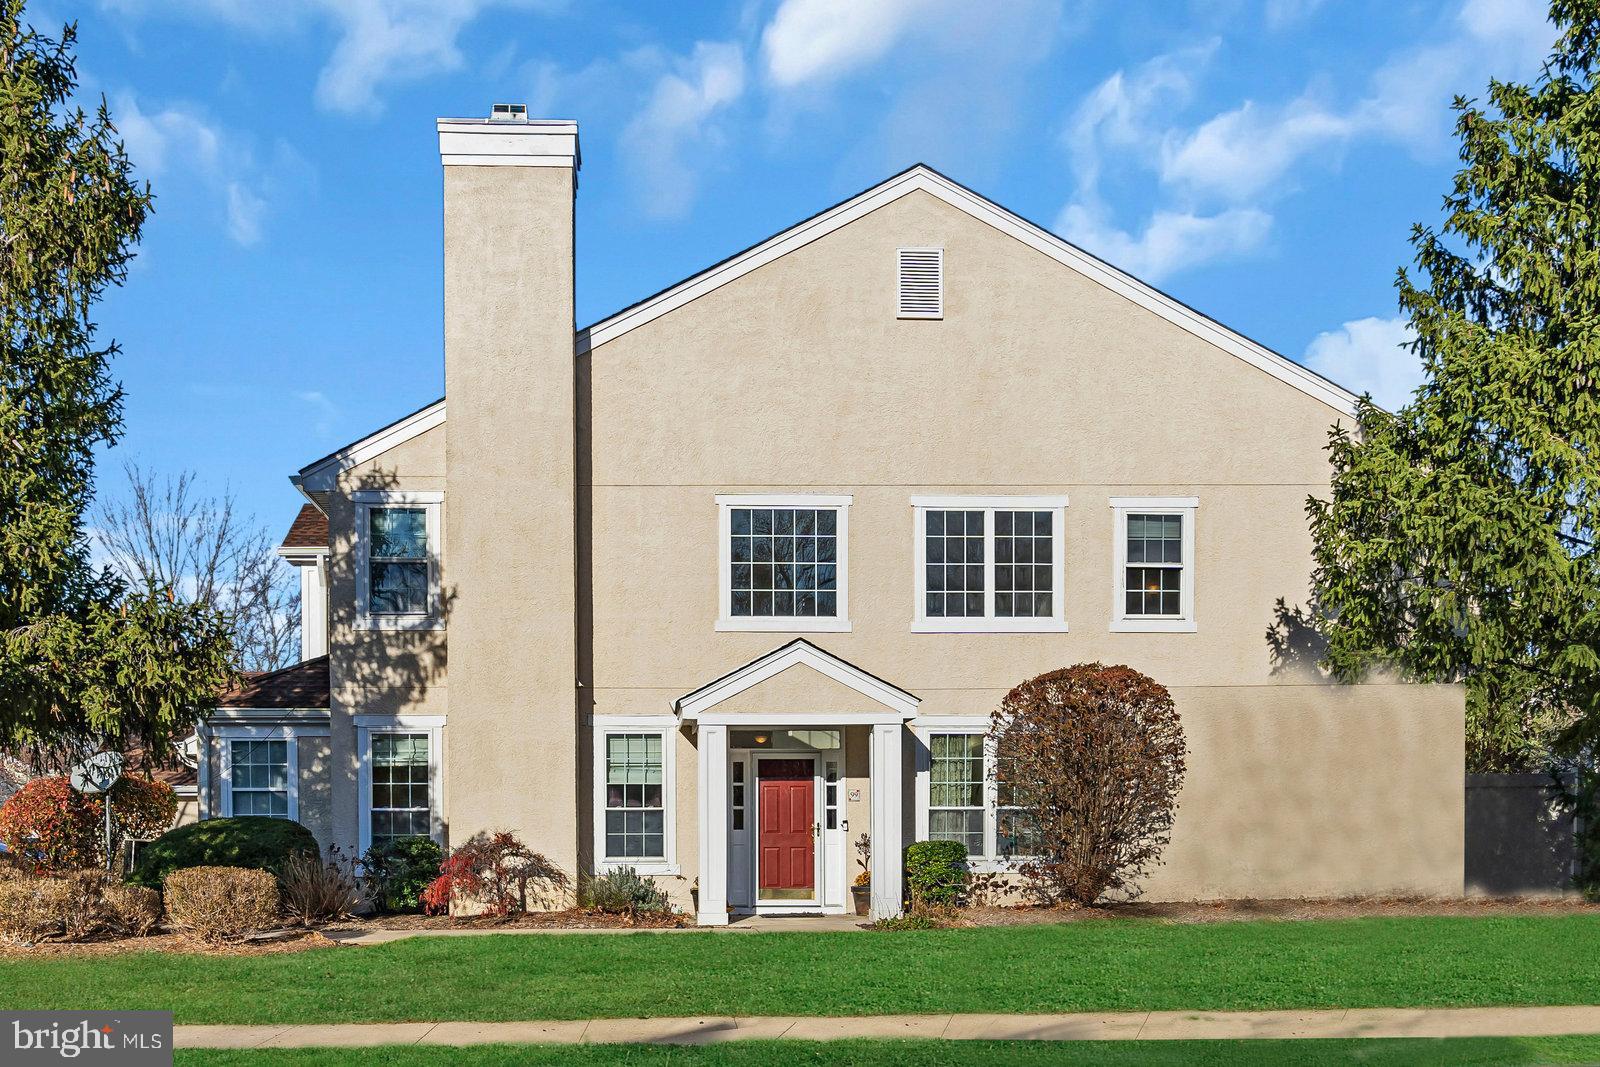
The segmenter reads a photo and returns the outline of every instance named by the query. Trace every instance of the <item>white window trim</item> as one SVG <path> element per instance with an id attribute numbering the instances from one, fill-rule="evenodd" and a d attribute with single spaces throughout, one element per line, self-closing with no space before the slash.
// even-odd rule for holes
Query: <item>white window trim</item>
<path id="1" fill-rule="evenodd" d="M 984 811 L 984 856 L 969 856 L 968 866 L 974 873 L 1002 873 L 1016 870 L 1028 857 L 1001 857 L 997 855 L 998 791 L 994 770 L 996 746 L 990 716 L 924 717 L 912 725 L 918 739 L 915 790 L 915 840 L 929 840 L 931 788 L 931 736 L 937 734 L 983 735 Z"/>
<path id="2" fill-rule="evenodd" d="M 446 721 L 444 716 L 424 715 L 385 716 L 381 715 L 357 715 L 355 719 L 358 759 L 358 858 L 365 855 L 372 843 L 371 827 L 372 805 L 372 738 L 374 734 L 400 734 L 427 733 L 429 737 L 430 836 L 437 843 L 444 846 L 442 733 Z"/>
<path id="3" fill-rule="evenodd" d="M 597 716 L 593 717 L 593 806 L 594 862 L 596 875 L 631 866 L 640 875 L 660 876 L 678 875 L 680 871 L 676 850 L 676 816 L 675 795 L 677 719 L 673 716 Z M 662 737 L 663 769 L 663 857 L 659 859 L 608 858 L 605 854 L 606 776 L 606 738 L 613 734 L 656 734 Z"/>
<path id="4" fill-rule="evenodd" d="M 225 818 L 233 816 L 233 783 L 232 742 L 236 740 L 286 740 L 287 784 L 287 819 L 299 822 L 299 796 L 298 737 L 328 737 L 328 728 L 270 725 L 212 724 L 206 733 L 217 742 L 220 777 L 219 815 Z"/>
<path id="5" fill-rule="evenodd" d="M 355 510 L 356 628 L 363 630 L 438 630 L 444 628 L 440 602 L 440 561 L 442 554 L 442 536 L 441 507 L 444 497 L 442 492 L 424 491 L 361 490 L 351 495 Z M 425 510 L 428 551 L 428 577 L 427 610 L 420 613 L 370 613 L 370 510 L 391 506 L 420 506 Z"/>
<path id="6" fill-rule="evenodd" d="M 1195 574 L 1197 563 L 1194 551 L 1196 516 L 1199 500 L 1194 497 L 1112 497 L 1109 502 L 1113 512 L 1112 609 L 1109 631 L 1116 633 L 1196 633 Z M 1180 602 L 1184 612 L 1178 617 L 1131 616 L 1127 614 L 1124 588 L 1127 548 L 1127 518 L 1131 513 L 1177 515 L 1184 517 L 1182 541 L 1183 565 L 1180 580 Z"/>
<path id="7" fill-rule="evenodd" d="M 718 615 L 715 627 L 716 631 L 814 633 L 851 631 L 848 609 L 848 531 L 850 506 L 854 498 L 848 495 L 787 494 L 783 495 L 718 495 L 714 498 L 719 510 L 718 529 Z M 798 508 L 831 509 L 837 512 L 836 533 L 836 617 L 735 617 L 731 615 L 731 510 L 741 508 Z"/>
<path id="8" fill-rule="evenodd" d="M 915 633 L 1066 633 L 1069 629 L 1065 614 L 1065 531 L 1068 496 L 917 496 L 910 498 L 913 509 L 914 601 L 911 631 Z M 926 616 L 926 513 L 933 510 L 981 510 L 985 512 L 984 617 L 930 618 Z M 995 510 L 1054 511 L 1052 558 L 1052 616 L 1048 618 L 999 618 L 994 615 L 995 580 L 994 515 Z"/>
<path id="9" fill-rule="evenodd" d="M 896 318 L 903 319 L 937 320 L 944 318 L 944 247 L 901 247 L 897 249 L 895 262 L 896 268 L 895 304 Z M 937 290 L 937 309 L 930 312 L 914 312 L 906 311 L 903 306 L 903 258 L 905 253 L 930 254 L 936 256 L 938 281 Z"/>

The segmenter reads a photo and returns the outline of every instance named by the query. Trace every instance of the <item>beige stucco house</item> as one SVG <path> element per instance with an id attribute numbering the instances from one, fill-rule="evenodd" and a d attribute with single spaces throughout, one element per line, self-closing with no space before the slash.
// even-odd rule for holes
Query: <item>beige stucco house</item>
<path id="1" fill-rule="evenodd" d="M 1171 688 L 1191 752 L 1171 847 L 1144 890 L 1153 899 L 1462 892 L 1463 694 L 1455 687 L 1334 684 L 1308 670 L 1276 670 L 1266 637 L 1277 605 L 1304 603 L 1311 563 L 1304 500 L 1327 487 L 1326 431 L 1352 413 L 1353 395 L 923 166 L 915 166 L 602 321 L 575 330 L 573 237 L 579 154 L 575 123 L 526 120 L 511 107 L 490 120 L 442 119 L 446 397 L 306 467 L 292 478 L 309 502 L 282 550 L 304 578 L 306 662 L 231 697 L 204 727 L 201 796 L 207 815 L 258 812 L 296 817 L 348 853 L 394 834 L 431 834 L 447 842 L 506 827 L 571 872 L 629 865 L 654 876 L 710 926 L 741 912 L 843 912 L 868 839 L 874 914 L 899 910 L 902 845 L 928 836 L 964 840 L 976 867 L 1004 871 L 1027 842 L 988 784 L 988 716 L 1011 685 L 1049 669 L 1086 661 L 1131 664 Z"/>

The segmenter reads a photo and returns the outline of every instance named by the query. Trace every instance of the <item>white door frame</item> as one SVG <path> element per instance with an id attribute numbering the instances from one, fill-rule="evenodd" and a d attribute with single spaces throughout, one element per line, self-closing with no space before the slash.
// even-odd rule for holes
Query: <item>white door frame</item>
<path id="1" fill-rule="evenodd" d="M 825 859 L 825 835 L 821 828 L 824 817 L 825 789 L 822 772 L 822 753 L 812 750 L 751 748 L 737 750 L 748 760 L 746 804 L 747 824 L 750 828 L 745 847 L 749 848 L 750 892 L 751 906 L 734 908 L 740 914 L 813 914 L 825 911 L 824 879 L 829 872 Z M 810 761 L 812 771 L 814 838 L 813 897 L 809 900 L 781 900 L 763 901 L 759 896 L 760 818 L 760 763 L 762 759 Z"/>

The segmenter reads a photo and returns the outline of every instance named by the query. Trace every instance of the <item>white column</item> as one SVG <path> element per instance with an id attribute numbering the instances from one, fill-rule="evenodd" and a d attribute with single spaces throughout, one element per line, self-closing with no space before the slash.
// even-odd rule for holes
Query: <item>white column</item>
<path id="1" fill-rule="evenodd" d="M 871 917 L 876 919 L 893 917 L 901 912 L 903 868 L 902 859 L 902 749 L 905 729 L 901 724 L 875 725 L 872 729 L 871 775 Z"/>
<path id="2" fill-rule="evenodd" d="M 298 565 L 301 587 L 301 661 L 309 660 L 326 654 L 328 637 L 327 597 L 324 579 L 325 557 L 313 557 L 310 563 Z"/>
<path id="3" fill-rule="evenodd" d="M 699 900 L 697 921 L 700 926 L 720 926 L 728 924 L 727 902 L 728 834 L 728 728 L 724 725 L 702 725 L 698 732 L 699 870 Z"/>

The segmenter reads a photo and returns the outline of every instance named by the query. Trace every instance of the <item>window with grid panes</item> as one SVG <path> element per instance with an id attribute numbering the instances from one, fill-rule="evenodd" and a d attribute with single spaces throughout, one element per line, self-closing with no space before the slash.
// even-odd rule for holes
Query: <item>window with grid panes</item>
<path id="1" fill-rule="evenodd" d="M 1125 611 L 1128 616 L 1154 617 L 1182 617 L 1183 526 L 1184 516 L 1171 514 L 1129 514 L 1126 519 L 1127 531 L 1125 578 Z"/>
<path id="2" fill-rule="evenodd" d="M 402 838 L 431 836 L 432 818 L 430 780 L 430 735 L 426 733 L 376 733 L 371 734 L 371 840 L 374 845 Z"/>
<path id="3" fill-rule="evenodd" d="M 1053 577 L 1054 513 L 1048 510 L 998 511 L 994 512 L 995 534 L 995 616 L 1001 618 L 1050 618 L 1053 613 Z"/>
<path id="4" fill-rule="evenodd" d="M 984 786 L 984 735 L 973 733 L 931 734 L 929 739 L 931 760 L 930 766 L 928 835 L 930 840 L 952 840 L 962 842 L 971 856 L 984 855 L 985 817 Z"/>
<path id="5" fill-rule="evenodd" d="M 664 859 L 664 736 L 658 732 L 646 733 L 611 733 L 606 736 L 605 797 L 605 859 Z"/>
<path id="6" fill-rule="evenodd" d="M 230 782 L 232 814 L 236 816 L 256 815 L 289 818 L 288 796 L 289 780 L 288 739 L 235 739 L 230 742 Z"/>
<path id="7" fill-rule="evenodd" d="M 838 511 L 831 508 L 764 507 L 732 507 L 729 512 L 730 548 L 730 614 L 735 617 L 760 618 L 833 618 L 838 616 Z"/>
<path id="8" fill-rule="evenodd" d="M 980 510 L 928 510 L 925 514 L 925 613 L 928 618 L 981 617 L 985 614 L 984 580 L 985 530 L 985 513 Z"/>

